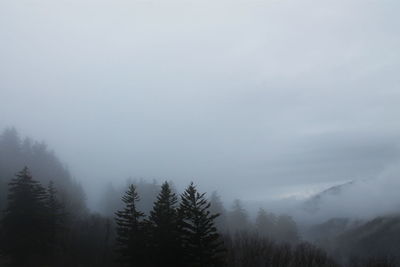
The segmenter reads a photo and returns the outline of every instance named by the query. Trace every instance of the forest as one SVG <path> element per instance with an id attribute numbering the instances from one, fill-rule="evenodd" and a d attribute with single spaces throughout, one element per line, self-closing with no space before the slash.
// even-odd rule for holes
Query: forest
<path id="1" fill-rule="evenodd" d="M 0 0 L 0 267 L 400 267 L 400 15 L 400 1 L 390 0 L 95 0 Z"/>
<path id="2" fill-rule="evenodd" d="M 207 193 L 198 191 L 196 182 L 190 183 L 183 192 L 177 192 L 171 180 L 161 183 L 138 180 L 129 181 L 125 188 L 117 189 L 111 186 L 104 195 L 100 214 L 86 208 L 84 190 L 63 165 L 53 152 L 49 151 L 44 143 L 38 143 L 28 138 L 21 140 L 15 128 L 8 128 L 1 133 L 0 144 L 0 206 L 1 210 L 0 239 L 0 266 L 167 266 L 204 267 L 208 266 L 267 267 L 286 267 L 383 266 L 399 266 L 398 250 L 400 231 L 398 217 L 377 218 L 334 236 L 331 232 L 343 224 L 343 220 L 333 220 L 311 228 L 326 239 L 306 240 L 292 217 L 285 214 L 277 215 L 260 208 L 253 221 L 239 199 L 235 200 L 230 209 L 226 209 L 224 204 L 217 192 Z"/>

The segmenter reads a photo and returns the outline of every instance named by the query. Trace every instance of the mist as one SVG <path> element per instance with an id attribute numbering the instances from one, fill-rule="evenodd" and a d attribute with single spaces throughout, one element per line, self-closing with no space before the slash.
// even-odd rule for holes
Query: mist
<path id="1" fill-rule="evenodd" d="M 164 181 L 171 181 L 178 195 L 193 181 L 207 196 L 216 191 L 226 209 L 231 210 L 235 199 L 240 199 L 250 218 L 255 221 L 260 207 L 276 214 L 289 214 L 300 225 L 309 227 L 338 217 L 366 222 L 380 216 L 397 214 L 400 210 L 400 198 L 397 193 L 400 183 L 400 125 L 397 118 L 400 113 L 400 96 L 398 72 L 400 65 L 399 3 L 391 0 L 374 1 L 349 0 L 345 1 L 277 0 L 204 0 L 134 0 L 83 0 L 24 0 L 20 1 L 2 0 L 0 5 L 0 132 L 15 127 L 22 142 L 25 136 L 46 144 L 49 151 L 33 155 L 46 155 L 52 151 L 60 163 L 55 167 L 71 184 L 66 183 L 65 196 L 77 188 L 87 210 L 105 216 L 113 216 L 128 185 L 133 182 L 149 191 L 144 210 L 150 211 L 152 203 Z M 47 164 L 28 156 L 15 157 L 14 162 L 1 173 L 5 182 L 30 162 L 33 176 L 45 184 L 56 172 L 41 169 Z"/>
<path id="2" fill-rule="evenodd" d="M 94 181 L 124 180 L 130 176 L 173 179 L 183 183 L 196 179 L 214 187 L 233 197 L 265 197 L 288 186 L 374 177 L 387 165 L 398 159 L 398 145 L 399 127 L 397 121 L 399 95 L 397 74 L 398 62 L 398 19 L 395 11 L 398 6 L 394 1 L 329 1 L 322 3 L 303 1 L 225 2 L 172 1 L 167 3 L 150 1 L 118 2 L 98 1 L 24 1 L 20 2 L 2 1 L 1 6 L 1 74 L 1 125 L 16 127 L 25 134 L 47 142 L 61 157 L 87 188 Z"/>

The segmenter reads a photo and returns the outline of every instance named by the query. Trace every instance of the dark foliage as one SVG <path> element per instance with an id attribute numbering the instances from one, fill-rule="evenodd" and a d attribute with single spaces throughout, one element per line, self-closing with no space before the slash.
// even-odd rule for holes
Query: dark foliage
<path id="1" fill-rule="evenodd" d="M 181 252 L 180 236 L 179 234 L 178 223 L 177 204 L 178 200 L 176 194 L 172 192 L 171 188 L 166 181 L 162 186 L 159 194 L 154 204 L 153 210 L 151 212 L 148 220 L 150 245 L 153 256 L 152 266 L 181 266 L 180 258 Z"/>
<path id="2" fill-rule="evenodd" d="M 25 267 L 46 266 L 68 267 L 73 266 L 112 266 L 111 262 L 112 252 L 110 251 L 113 232 L 109 220 L 101 217 L 92 215 L 79 218 L 69 216 L 65 212 L 64 205 L 59 199 L 56 188 L 50 183 L 47 190 L 37 181 L 33 179 L 26 167 L 10 182 L 8 197 L 8 204 L 0 226 L 0 266 L 21 266 Z"/>
<path id="3" fill-rule="evenodd" d="M 21 142 L 15 129 L 7 129 L 0 137 L 0 266 L 18 266 L 25 267 L 48 266 L 66 267 L 75 266 L 132 266 L 159 267 L 163 266 L 186 267 L 224 266 L 235 267 L 332 267 L 340 266 L 347 267 L 400 267 L 400 217 L 396 215 L 376 218 L 368 222 L 351 223 L 346 219 L 336 219 L 313 228 L 312 233 L 319 247 L 301 241 L 295 221 L 287 215 L 276 215 L 261 209 L 254 221 L 250 220 L 247 211 L 239 200 L 235 201 L 231 210 L 226 211 L 220 197 L 214 192 L 208 201 L 203 194 L 199 193 L 193 183 L 189 185 L 179 199 L 170 183 L 166 182 L 161 186 L 155 182 L 149 183 L 141 180 L 130 186 L 120 202 L 120 190 L 109 187 L 103 205 L 106 216 L 89 213 L 85 208 L 83 191 L 71 178 L 69 173 L 43 143 L 32 142 L 29 138 Z M 110 217 L 111 210 L 117 210 L 115 221 Z M 25 168 L 14 176 L 24 165 L 31 167 Z M 139 202 L 139 193 L 143 198 Z"/>
<path id="4" fill-rule="evenodd" d="M 181 196 L 181 201 L 179 209 L 181 237 L 185 262 L 185 266 L 201 267 L 212 266 L 221 266 L 223 263 L 223 259 L 222 254 L 224 251 L 222 247 L 222 242 L 214 224 L 214 220 L 218 217 L 218 214 L 211 214 L 209 210 L 210 204 L 205 197 L 205 193 L 200 194 L 192 182 Z"/>
<path id="5" fill-rule="evenodd" d="M 222 201 L 221 198 L 216 191 L 214 191 L 209 199 L 210 205 L 210 210 L 211 214 L 219 214 L 219 215 L 215 220 L 215 225 L 219 233 L 226 233 L 229 231 L 228 228 L 228 222 L 227 213 Z"/>
<path id="6" fill-rule="evenodd" d="M 182 195 L 180 203 L 167 182 L 163 184 L 147 220 L 142 212 L 136 207 L 139 199 L 135 186 L 131 185 L 122 199 L 126 207 L 116 213 L 116 226 L 110 220 L 99 215 L 89 215 L 78 218 L 68 216 L 54 186 L 51 182 L 46 190 L 32 177 L 26 167 L 10 182 L 7 206 L 0 230 L 1 241 L 0 266 L 55 266 L 59 267 L 80 266 L 137 266 L 156 267 L 160 266 L 189 267 L 194 266 L 265 267 L 392 267 L 399 266 L 396 258 L 383 255 L 370 258 L 360 252 L 356 254 L 352 246 L 364 240 L 367 251 L 383 251 L 376 247 L 368 236 L 380 237 L 373 232 L 388 231 L 395 234 L 397 227 L 397 217 L 379 218 L 349 232 L 347 238 L 355 238 L 353 243 L 341 238 L 353 256 L 349 256 L 342 266 L 323 250 L 308 243 L 297 243 L 280 242 L 270 238 L 261 232 L 262 228 L 279 226 L 279 219 L 271 225 L 267 213 L 261 210 L 256 221 L 258 231 L 238 231 L 233 235 L 225 234 L 222 238 L 217 232 L 214 225 L 217 215 L 210 211 L 211 205 L 205 198 L 205 194 L 200 194 L 192 183 Z"/>
<path id="7" fill-rule="evenodd" d="M 72 216 L 78 217 L 83 215 L 87 212 L 85 202 L 85 196 L 83 190 L 80 185 L 73 180 L 69 172 L 58 159 L 53 152 L 48 150 L 46 144 L 33 141 L 29 138 L 21 139 L 14 128 L 9 128 L 4 130 L 0 137 L 0 210 L 5 210 L 7 203 L 7 191 L 8 184 L 17 172 L 21 170 L 24 166 L 28 166 L 30 171 L 37 181 L 46 186 L 50 181 L 54 181 L 54 186 L 58 187 L 58 197 L 64 204 L 66 211 Z M 2 213 L 0 214 L 1 219 Z"/>
<path id="8" fill-rule="evenodd" d="M 59 255 L 63 245 L 60 241 L 65 237 L 66 231 L 66 221 L 67 215 L 65 211 L 64 205 L 59 201 L 57 195 L 57 191 L 52 181 L 48 184 L 47 193 L 47 197 L 45 203 L 47 211 L 46 226 L 45 232 L 47 236 L 48 243 L 49 257 L 49 262 L 54 263 Z"/>
<path id="9" fill-rule="evenodd" d="M 42 233 L 46 233 L 48 225 L 46 219 L 49 217 L 47 212 L 46 201 L 47 196 L 46 191 L 37 181 L 33 179 L 26 167 L 11 180 L 9 186 L 8 203 L 2 223 L 3 233 L 3 250 L 5 254 L 9 256 L 14 264 L 23 266 L 30 262 L 36 262 L 43 261 L 46 255 L 47 247 L 47 243 L 46 236 Z"/>
<path id="10" fill-rule="evenodd" d="M 102 214 L 109 217 L 113 217 L 116 210 L 119 210 L 123 208 L 123 202 L 120 201 L 120 196 L 124 194 L 126 190 L 126 187 L 131 184 L 135 185 L 137 193 L 141 196 L 140 200 L 137 204 L 137 208 L 143 212 L 147 215 L 149 215 L 149 213 L 153 208 L 153 204 L 157 197 L 161 188 L 160 184 L 155 181 L 150 182 L 142 179 L 132 179 L 128 178 L 126 182 L 127 186 L 116 186 L 110 183 L 106 185 L 100 199 L 99 203 L 99 207 Z M 169 182 L 170 187 L 173 189 L 171 182 Z"/>
<path id="11" fill-rule="evenodd" d="M 257 234 L 251 234 L 242 232 L 236 234 L 234 237 L 230 236 L 225 236 L 225 243 L 228 249 L 227 260 L 228 266 L 237 267 L 320 267 L 335 267 L 340 266 L 323 251 L 307 243 L 303 243 L 293 246 L 288 243 L 276 243 L 267 238 L 263 238 Z"/>
<path id="12" fill-rule="evenodd" d="M 145 266 L 146 258 L 145 225 L 143 221 L 144 213 L 138 211 L 136 205 L 140 199 L 136 191 L 136 187 L 134 185 L 130 185 L 128 190 L 122 198 L 122 200 L 125 204 L 125 209 L 116 212 L 117 238 L 116 250 L 119 255 L 118 261 L 124 266 Z"/>

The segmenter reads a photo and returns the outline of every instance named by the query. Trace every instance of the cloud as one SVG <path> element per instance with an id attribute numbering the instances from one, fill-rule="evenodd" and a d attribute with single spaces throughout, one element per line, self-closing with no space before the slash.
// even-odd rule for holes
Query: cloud
<path id="1" fill-rule="evenodd" d="M 291 212 L 301 221 L 308 223 L 323 222 L 333 218 L 348 218 L 356 220 L 362 220 L 371 219 L 377 216 L 381 216 L 398 214 L 400 204 L 400 200 L 398 196 L 397 189 L 400 184 L 399 176 L 400 172 L 399 163 L 396 162 L 383 170 L 380 174 L 373 178 L 356 180 L 339 186 L 336 190 L 329 190 L 319 194 L 312 196 L 306 201 L 302 207 L 297 206 L 296 210 Z M 320 196 L 317 198 L 314 196 Z"/>
<path id="2" fill-rule="evenodd" d="M 0 3 L 0 32 L 3 41 L 0 45 L 0 114 L 0 125 L 13 125 L 35 138 L 44 139 L 56 150 L 88 188 L 99 181 L 122 180 L 129 176 L 169 178 L 183 184 L 196 179 L 207 188 L 217 188 L 225 195 L 233 197 L 261 198 L 288 187 L 373 176 L 398 157 L 397 146 L 400 132 L 398 120 L 400 92 L 398 88 L 399 46 L 397 2 L 393 1 L 268 1 L 75 1 L 26 1 L 4 1 Z"/>

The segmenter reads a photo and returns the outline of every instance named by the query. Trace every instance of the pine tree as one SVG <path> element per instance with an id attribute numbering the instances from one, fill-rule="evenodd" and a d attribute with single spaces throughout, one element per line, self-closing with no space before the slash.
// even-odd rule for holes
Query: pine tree
<path id="1" fill-rule="evenodd" d="M 154 261 L 153 262 L 155 266 L 179 266 L 180 262 L 180 243 L 177 222 L 178 224 L 177 207 L 177 197 L 175 193 L 173 193 L 167 181 L 162 186 L 159 194 L 151 212 L 149 218 L 151 242 Z"/>
<path id="2" fill-rule="evenodd" d="M 184 254 L 186 258 L 186 262 L 185 266 L 197 267 L 223 266 L 222 257 L 223 250 L 222 247 L 222 243 L 213 222 L 220 214 L 211 214 L 209 210 L 210 204 L 205 197 L 205 193 L 200 194 L 192 182 L 181 196 L 181 201 L 179 209 L 181 238 Z"/>
<path id="3" fill-rule="evenodd" d="M 211 195 L 209 201 L 211 205 L 210 208 L 210 212 L 213 214 L 219 214 L 219 215 L 215 220 L 215 225 L 219 233 L 224 233 L 228 232 L 228 226 L 226 210 L 221 199 L 221 198 L 215 190 Z"/>
<path id="4" fill-rule="evenodd" d="M 299 234 L 298 232 L 296 223 L 291 216 L 286 215 L 282 215 L 278 217 L 276 225 L 276 230 L 277 240 L 283 242 L 288 242 L 294 244 L 298 242 L 299 240 Z"/>
<path id="5" fill-rule="evenodd" d="M 144 225 L 143 221 L 144 213 L 137 210 L 137 203 L 140 199 L 136 191 L 136 187 L 134 185 L 130 185 L 128 190 L 122 198 L 122 200 L 125 204 L 125 209 L 116 212 L 116 216 L 115 218 L 117 226 L 116 250 L 120 257 L 118 261 L 124 266 L 144 266 L 145 258 L 145 248 Z"/>
<path id="6" fill-rule="evenodd" d="M 257 215 L 256 220 L 256 228 L 258 232 L 261 236 L 273 239 L 275 238 L 276 226 L 276 216 L 272 213 L 268 213 L 262 208 L 260 208 Z"/>
<path id="7" fill-rule="evenodd" d="M 3 250 L 12 260 L 16 265 L 25 266 L 29 261 L 29 266 L 34 266 L 43 259 L 43 257 L 46 252 L 46 246 L 47 242 L 45 233 L 46 229 L 46 200 L 47 196 L 46 191 L 37 181 L 32 178 L 27 167 L 26 167 L 14 177 L 9 184 L 8 203 L 2 223 L 4 235 L 4 245 Z"/>
<path id="8" fill-rule="evenodd" d="M 234 234 L 241 232 L 250 230 L 250 224 L 247 211 L 243 208 L 242 202 L 238 199 L 235 199 L 233 203 L 232 209 L 229 213 L 229 229 L 233 235 Z"/>
<path id="9" fill-rule="evenodd" d="M 61 235 L 65 227 L 65 223 L 66 215 L 64 209 L 64 205 L 58 200 L 57 195 L 57 191 L 54 186 L 54 183 L 50 180 L 47 190 L 46 209 L 47 207 L 47 227 L 46 227 L 48 235 L 48 243 L 50 255 L 54 257 L 57 247 L 61 244 L 59 243 Z"/>
<path id="10" fill-rule="evenodd" d="M 3 217 L 3 212 L 7 206 L 7 185 L 9 182 L 9 178 L 13 176 L 16 171 L 20 169 L 21 165 L 21 161 L 19 160 L 21 157 L 21 140 L 15 128 L 6 128 L 0 135 L 0 219 Z"/>

